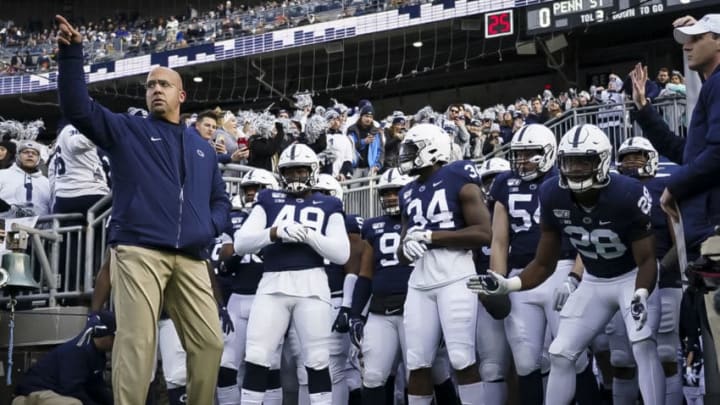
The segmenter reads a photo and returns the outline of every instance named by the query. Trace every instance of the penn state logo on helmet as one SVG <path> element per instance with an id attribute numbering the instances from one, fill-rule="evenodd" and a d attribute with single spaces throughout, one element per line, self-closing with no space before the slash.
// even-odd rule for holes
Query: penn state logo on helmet
<path id="1" fill-rule="evenodd" d="M 263 189 L 271 189 L 275 190 L 279 189 L 279 185 L 274 175 L 269 171 L 262 169 L 254 169 L 245 173 L 242 178 L 239 187 L 240 193 L 233 198 L 232 203 L 233 209 L 251 208 L 254 202 L 256 201 L 258 192 Z"/>
<path id="2" fill-rule="evenodd" d="M 647 138 L 637 136 L 628 138 L 621 144 L 617 151 L 617 158 L 616 167 L 621 174 L 634 177 L 653 177 L 656 175 L 659 163 L 659 159 L 658 152 Z M 638 154 L 643 156 L 640 160 L 629 157 L 625 158 L 632 154 Z"/>
<path id="3" fill-rule="evenodd" d="M 326 174 L 319 174 L 317 183 L 313 187 L 313 191 L 317 191 L 327 195 L 334 196 L 342 201 L 343 197 L 343 189 L 341 185 L 332 175 Z"/>
<path id="4" fill-rule="evenodd" d="M 311 190 L 313 186 L 317 183 L 319 168 L 319 161 L 317 156 L 311 148 L 303 144 L 296 143 L 289 146 L 282 152 L 279 159 L 278 168 L 281 186 L 286 192 L 293 194 L 299 194 Z M 306 167 L 308 170 L 304 173 L 299 173 L 295 171 L 288 173 L 290 168 L 296 167 Z"/>
<path id="5" fill-rule="evenodd" d="M 609 173 L 612 147 L 605 133 L 599 128 L 590 124 L 585 124 L 573 127 L 565 133 L 560 142 L 558 149 L 558 157 L 560 165 L 560 174 L 559 185 L 572 191 L 578 193 L 584 192 L 594 188 L 606 187 L 610 180 Z"/>
<path id="6" fill-rule="evenodd" d="M 451 141 L 447 133 L 437 126 L 432 124 L 418 124 L 410 129 L 405 136 L 400 146 L 399 159 L 399 168 L 401 173 L 406 174 L 412 174 L 413 171 L 431 166 L 437 163 L 446 163 L 450 161 L 451 153 Z"/>
<path id="7" fill-rule="evenodd" d="M 391 215 L 396 215 L 400 214 L 399 197 L 399 193 L 401 188 L 413 180 L 412 177 L 402 174 L 398 169 L 394 168 L 385 172 L 379 177 L 377 187 L 381 205 L 386 214 Z"/>
<path id="8" fill-rule="evenodd" d="M 517 131 L 511 140 L 509 158 L 512 170 L 522 179 L 526 181 L 534 180 L 541 175 L 548 172 L 552 168 L 555 163 L 557 146 L 555 134 L 545 126 L 541 124 L 530 124 L 524 126 Z"/>

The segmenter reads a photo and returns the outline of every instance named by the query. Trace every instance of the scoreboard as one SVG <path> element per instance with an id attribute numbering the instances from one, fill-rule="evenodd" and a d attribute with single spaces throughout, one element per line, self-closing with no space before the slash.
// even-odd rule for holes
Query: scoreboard
<path id="1" fill-rule="evenodd" d="M 639 17 L 644 17 L 686 9 L 714 4 L 718 4 L 718 0 L 559 0 L 526 7 L 526 34 L 533 35 L 556 31 L 561 31 L 594 24 L 614 22 Z"/>

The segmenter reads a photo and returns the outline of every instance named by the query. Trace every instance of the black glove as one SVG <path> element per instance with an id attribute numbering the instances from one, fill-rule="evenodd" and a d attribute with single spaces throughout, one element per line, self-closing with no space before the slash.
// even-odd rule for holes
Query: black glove
<path id="1" fill-rule="evenodd" d="M 221 321 L 223 333 L 227 335 L 235 331 L 234 325 L 226 307 L 222 307 L 219 311 L 219 316 Z"/>
<path id="2" fill-rule="evenodd" d="M 350 328 L 350 308 L 348 307 L 341 306 L 337 316 L 332 326 L 331 332 L 345 333 L 349 332 Z"/>

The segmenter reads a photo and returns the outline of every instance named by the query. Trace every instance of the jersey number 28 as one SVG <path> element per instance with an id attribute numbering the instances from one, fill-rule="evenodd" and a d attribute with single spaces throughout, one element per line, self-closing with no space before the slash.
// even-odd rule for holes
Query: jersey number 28
<path id="1" fill-rule="evenodd" d="M 581 227 L 575 226 L 565 226 L 564 231 L 568 236 L 570 241 L 577 251 L 585 257 L 592 259 L 598 259 L 598 256 L 608 260 L 617 258 L 623 255 L 627 249 L 616 233 L 608 229 L 595 229 L 590 232 Z"/>

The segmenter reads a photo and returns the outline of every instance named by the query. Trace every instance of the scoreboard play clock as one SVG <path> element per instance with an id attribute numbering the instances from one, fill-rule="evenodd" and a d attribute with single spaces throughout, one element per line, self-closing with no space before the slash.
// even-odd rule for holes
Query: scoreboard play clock
<path id="1" fill-rule="evenodd" d="M 485 38 L 491 38 L 510 35 L 514 35 L 514 28 L 513 9 L 498 11 L 485 14 Z"/>

